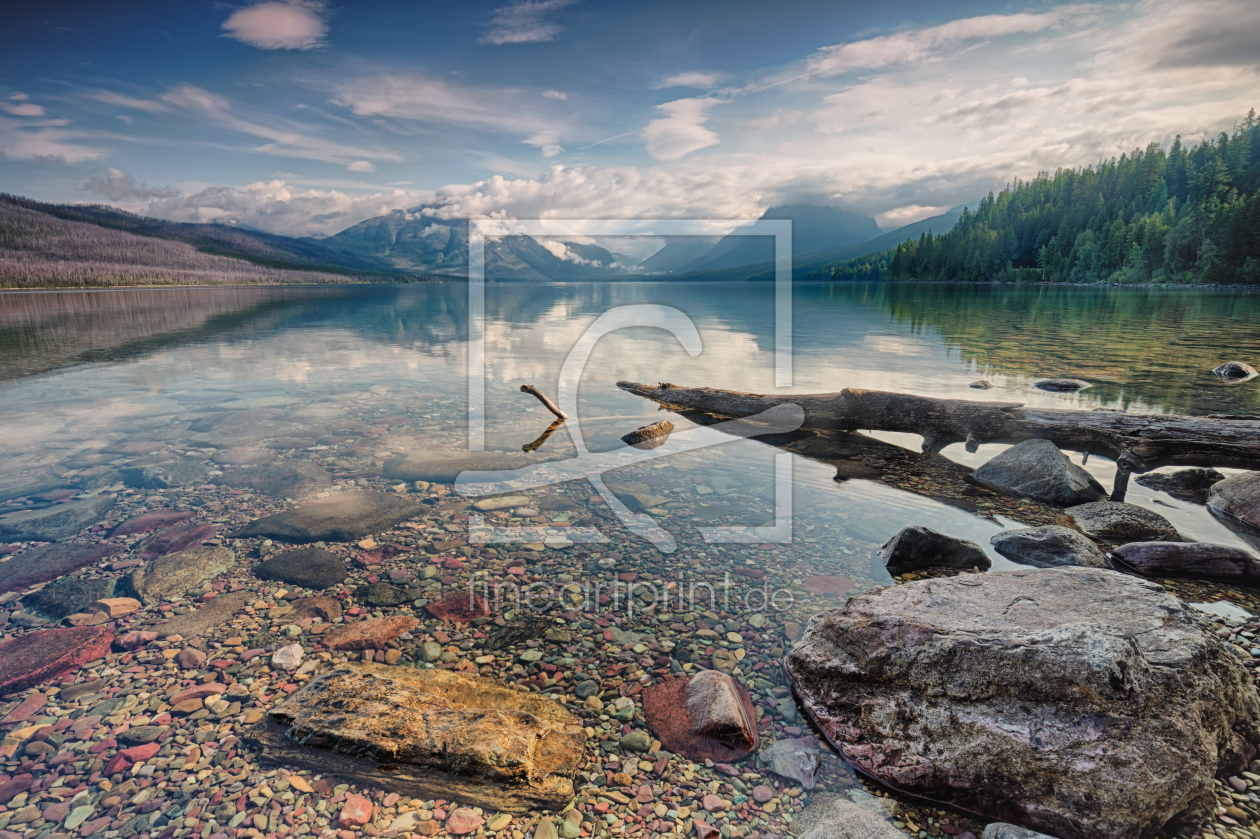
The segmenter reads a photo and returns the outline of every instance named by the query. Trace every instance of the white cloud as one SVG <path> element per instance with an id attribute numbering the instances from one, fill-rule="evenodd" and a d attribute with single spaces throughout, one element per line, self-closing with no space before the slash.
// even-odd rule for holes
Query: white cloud
<path id="1" fill-rule="evenodd" d="M 326 20 L 326 4 L 317 0 L 285 0 L 285 2 L 263 2 L 237 10 L 222 25 L 226 35 L 250 46 L 271 50 L 284 49 L 307 50 L 322 46 L 328 31 Z"/>
<path id="2" fill-rule="evenodd" d="M 875 220 L 881 229 L 889 230 L 942 214 L 949 210 L 950 206 L 923 206 L 915 204 L 910 204 L 875 215 Z"/>
<path id="3" fill-rule="evenodd" d="M 544 90 L 541 95 L 545 98 L 564 101 L 568 99 L 568 93 L 556 90 Z"/>
<path id="4" fill-rule="evenodd" d="M 66 123 L 62 120 L 51 120 L 40 122 L 22 121 L 0 118 L 0 160 L 21 160 L 50 162 L 71 165 L 104 158 L 107 152 L 101 148 L 79 144 L 72 141 L 84 139 L 91 135 L 86 132 L 65 130 L 60 127 Z"/>
<path id="5" fill-rule="evenodd" d="M 563 26 L 545 19 L 546 15 L 571 5 L 575 0 L 517 0 L 495 10 L 485 35 L 481 37 L 480 42 L 496 45 L 545 42 L 554 40 L 564 30 Z"/>
<path id="6" fill-rule="evenodd" d="M 521 141 L 525 144 L 539 148 L 544 157 L 553 157 L 563 152 L 563 148 L 558 142 L 558 135 L 554 132 L 541 132 Z"/>
<path id="7" fill-rule="evenodd" d="M 552 239 L 538 239 L 538 243 L 558 259 L 578 264 L 590 265 L 594 267 L 603 267 L 601 261 L 587 259 L 574 252 L 563 242 Z"/>
<path id="8" fill-rule="evenodd" d="M 46 112 L 42 106 L 33 103 L 25 102 L 21 104 L 11 105 L 6 103 L 0 102 L 0 109 L 17 116 L 44 116 Z"/>
<path id="9" fill-rule="evenodd" d="M 802 111 L 791 109 L 778 109 L 768 117 L 745 122 L 742 127 L 749 130 L 758 131 L 797 123 L 803 116 Z"/>
<path id="10" fill-rule="evenodd" d="M 686 98 L 656 106 L 667 116 L 650 122 L 643 131 L 648 154 L 659 160 L 676 160 L 690 153 L 719 143 L 718 135 L 705 126 L 707 110 L 721 101 L 713 98 Z"/>
<path id="11" fill-rule="evenodd" d="M 169 111 L 169 106 L 163 102 L 126 96 L 113 91 L 103 90 L 97 90 L 88 94 L 90 98 L 108 104 L 144 111 L 150 113 L 159 113 Z"/>
<path id="12" fill-rule="evenodd" d="M 547 115 L 545 104 L 517 89 L 503 88 L 480 88 L 418 74 L 363 76 L 338 85 L 330 102 L 348 109 L 357 116 L 404 120 L 430 126 L 451 126 L 507 133 L 525 137 L 522 142 L 541 148 L 546 156 L 551 156 L 562 151 L 559 142 L 561 127 Z"/>
<path id="13" fill-rule="evenodd" d="M 24 101 L 29 99 L 29 95 L 24 93 L 18 92 L 13 92 L 8 98 L 14 101 Z"/>
<path id="14" fill-rule="evenodd" d="M 121 121 L 127 125 L 134 125 L 134 119 L 129 115 L 117 115 L 115 118 Z"/>
<path id="15" fill-rule="evenodd" d="M 348 165 L 347 170 L 354 172 L 358 172 L 371 173 L 375 171 L 375 167 L 370 161 L 364 160 L 358 160 Z"/>
<path id="16" fill-rule="evenodd" d="M 808 63 L 809 73 L 827 76 L 858 70 L 879 69 L 895 65 L 916 63 L 938 56 L 942 49 L 968 41 L 1039 32 L 1056 25 L 1065 18 L 1079 11 L 1080 7 L 1064 7 L 1047 13 L 1023 13 L 1007 15 L 990 15 L 961 19 L 937 26 L 835 45 L 822 48 Z"/>
<path id="17" fill-rule="evenodd" d="M 719 82 L 720 76 L 715 73 L 691 72 L 683 72 L 667 77 L 658 85 L 658 89 L 673 87 L 687 87 L 710 88 Z"/>
<path id="18" fill-rule="evenodd" d="M 120 201 L 131 198 L 171 198 L 179 195 L 179 191 L 173 187 L 149 188 L 143 184 L 137 184 L 131 175 L 114 167 L 107 169 L 104 177 L 93 177 L 84 184 L 82 189 L 106 196 L 112 201 Z"/>

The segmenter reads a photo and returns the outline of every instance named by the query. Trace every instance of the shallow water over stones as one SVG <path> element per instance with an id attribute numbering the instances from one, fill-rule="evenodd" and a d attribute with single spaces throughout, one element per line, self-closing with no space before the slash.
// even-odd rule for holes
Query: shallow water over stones
<path id="1" fill-rule="evenodd" d="M 704 835 L 710 824 L 732 836 L 785 837 L 815 796 L 862 783 L 810 729 L 782 675 L 782 660 L 812 615 L 890 582 L 877 549 L 906 525 L 921 525 L 977 544 L 998 570 L 1016 567 L 988 544 L 1003 529 L 1054 524 L 1059 508 L 1001 495 L 967 481 L 968 470 L 1001 451 L 999 446 L 923 459 L 916 438 L 822 433 L 744 440 L 611 469 L 602 479 L 618 500 L 672 534 L 678 549 L 664 554 L 625 526 L 594 485 L 582 479 L 539 488 L 511 487 L 502 506 L 462 496 L 452 483 L 459 468 L 511 469 L 624 447 L 621 436 L 664 418 L 654 406 L 615 390 L 615 379 L 672 381 L 771 391 L 772 322 L 762 289 L 725 289 L 718 307 L 710 290 L 661 286 L 489 288 L 485 453 L 458 453 L 469 445 L 463 287 L 268 291 L 205 304 L 220 320 L 169 332 L 158 322 L 143 343 L 110 344 L 105 321 L 85 362 L 74 337 L 61 333 L 59 372 L 9 380 L 0 407 L 0 574 L 0 633 L 47 650 L 56 665 L 0 698 L 0 727 L 0 839 L 46 839 L 61 833 L 158 839 L 275 839 L 280 836 L 447 835 L 480 827 L 503 837 Z M 1021 335 L 1055 363 L 1034 370 L 1000 314 L 1024 311 L 1018 302 L 994 308 L 981 335 L 932 293 L 858 288 L 800 290 L 794 389 L 802 393 L 857 385 L 964 398 L 1014 399 L 1040 405 L 1243 413 L 1260 404 L 1248 384 L 1226 387 L 1201 363 L 1219 336 L 1245 347 L 1256 311 L 1224 299 L 1199 322 L 1161 300 L 1113 315 L 1150 342 L 1169 339 L 1161 311 L 1177 313 L 1177 375 L 1144 367 L 1135 349 L 1104 344 L 1092 322 L 1075 326 L 1094 346 L 1064 348 L 1059 325 L 1023 321 Z M 297 764 L 264 765 L 245 733 L 322 672 L 362 659 L 387 667 L 474 673 L 576 715 L 588 740 L 569 813 L 504 813 L 436 792 L 395 793 Z M 645 690 L 710 669 L 729 674 L 747 691 L 762 757 L 709 764 L 659 747 L 645 714 Z M 664 332 L 628 329 L 601 339 L 578 390 L 578 416 L 528 453 L 553 420 L 519 385 L 534 384 L 553 396 L 564 354 L 605 307 L 653 300 L 693 314 L 706 348 L 692 359 Z M 111 622 L 112 643 L 57 660 L 60 626 L 48 598 L 82 611 L 138 571 L 143 582 L 166 556 L 201 548 L 232 561 L 174 572 L 141 609 Z M 1238 547 L 1246 545 L 1199 506 L 1152 488 L 1131 487 L 1129 501 L 1165 516 L 1187 537 Z M 786 499 L 776 496 L 776 457 L 791 463 L 792 541 L 708 542 L 699 528 L 771 525 Z M 883 798 L 905 832 L 944 839 L 984 825 L 928 806 Z M 1236 602 L 1260 613 L 1252 591 L 1186 580 L 1169 583 L 1185 600 Z M 1095 386 L 1069 395 L 1036 390 L 1037 378 L 1077 375 Z M 40 304 L 0 295 L 0 331 Z M 1217 624 L 1244 651 L 1259 627 Z M 319 562 L 264 576 L 301 551 Z M 1082 468 L 1109 486 L 1112 465 L 1092 460 Z M 668 413 L 675 440 L 696 423 Z M 981 375 L 995 386 L 982 394 L 967 387 Z"/>

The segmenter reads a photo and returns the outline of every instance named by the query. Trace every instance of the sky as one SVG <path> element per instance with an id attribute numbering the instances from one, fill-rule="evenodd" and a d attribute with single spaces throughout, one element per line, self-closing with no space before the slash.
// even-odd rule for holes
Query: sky
<path id="1" fill-rule="evenodd" d="M 10 2 L 0 14 L 0 190 L 45 201 L 102 203 L 173 220 L 240 224 L 284 235 L 324 237 L 391 210 L 417 210 L 445 218 L 749 218 L 786 203 L 824 204 L 873 216 L 886 229 L 929 217 L 1040 172 L 1088 164 L 1181 134 L 1191 142 L 1229 128 L 1260 101 L 1260 1 L 1224 0 L 1006 4 L 971 0 L 905 0 L 816 2 L 532 0 L 451 3 L 378 0 Z"/>

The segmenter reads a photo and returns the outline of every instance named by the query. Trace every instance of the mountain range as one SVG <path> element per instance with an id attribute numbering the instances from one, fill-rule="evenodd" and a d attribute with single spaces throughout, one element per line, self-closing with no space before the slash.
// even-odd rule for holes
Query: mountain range
<path id="1" fill-rule="evenodd" d="M 166 252 L 185 269 L 215 271 L 225 277 L 247 276 L 251 265 L 267 269 L 265 282 L 283 281 L 283 272 L 302 272 L 301 283 L 328 273 L 330 283 L 356 277 L 389 281 L 465 278 L 468 266 L 468 222 L 440 219 L 419 208 L 371 218 L 327 238 L 293 238 L 231 225 L 173 222 L 141 216 L 104 205 L 56 205 L 0 194 L 0 261 L 8 265 L 0 285 L 21 286 L 23 273 L 45 263 L 56 266 L 40 284 L 55 284 L 54 275 L 82 278 L 94 263 L 106 264 L 115 280 L 89 284 L 152 284 L 163 258 L 143 243 L 164 240 Z M 774 243 L 771 237 L 749 235 L 738 228 L 725 236 L 667 237 L 663 248 L 640 262 L 595 244 L 517 236 L 488 237 L 485 251 L 485 276 L 489 279 L 523 281 L 624 280 L 752 280 L 773 278 Z M 829 207 L 794 205 L 769 208 L 761 218 L 792 220 L 794 275 L 799 278 L 823 265 L 890 248 L 929 229 L 941 234 L 955 226 L 962 208 L 882 234 L 873 218 Z M 99 247 L 78 247 L 70 270 L 63 251 L 40 239 L 42 230 L 64 242 L 98 242 Z M 125 265 L 143 251 L 143 271 L 127 271 Z M 174 273 L 168 282 L 182 282 Z"/>

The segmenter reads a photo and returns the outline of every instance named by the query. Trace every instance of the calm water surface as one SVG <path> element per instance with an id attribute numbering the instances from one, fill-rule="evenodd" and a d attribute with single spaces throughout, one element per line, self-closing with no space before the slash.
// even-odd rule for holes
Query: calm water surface
<path id="1" fill-rule="evenodd" d="M 280 427 L 289 447 L 282 456 L 313 459 L 336 474 L 368 476 L 390 457 L 410 451 L 467 446 L 468 290 L 459 284 L 379 287 L 138 290 L 0 295 L 0 500 L 10 508 L 37 502 L 11 500 L 35 476 L 68 472 L 82 490 L 117 487 L 117 470 L 134 459 L 107 451 L 129 441 L 158 441 L 198 461 L 223 448 L 273 445 Z M 794 393 L 862 387 L 945 397 L 1018 401 L 1035 406 L 1197 414 L 1260 412 L 1260 382 L 1228 387 L 1210 372 L 1223 360 L 1260 358 L 1260 297 L 1211 291 L 845 285 L 797 287 L 794 310 Z M 697 324 L 704 350 L 695 359 L 667 332 L 646 328 L 623 329 L 601 339 L 581 378 L 578 405 L 590 449 L 614 449 L 621 434 L 663 417 L 652 404 L 616 389 L 615 381 L 626 379 L 774 393 L 774 289 L 758 285 L 610 284 L 504 285 L 486 287 L 486 448 L 517 451 L 547 428 L 551 415 L 518 388 L 529 383 L 554 396 L 561 366 L 573 345 L 600 314 L 615 306 L 653 302 L 680 309 Z M 922 524 L 982 543 L 1010 523 L 870 480 L 835 481 L 835 466 L 794 455 L 794 546 L 814 563 L 808 570 L 882 578 L 869 564 L 877 543 L 907 524 Z M 719 447 L 661 460 L 653 492 L 668 500 L 665 528 L 680 533 L 714 523 L 762 524 L 774 513 L 773 448 L 755 441 L 735 440 Z M 1161 512 L 1192 538 L 1242 545 L 1198 507 L 1134 485 L 1127 500 Z M 1031 382 L 1043 377 L 1078 377 L 1095 385 L 1076 395 L 1042 393 Z M 989 445 L 970 456 L 958 445 L 943 454 L 961 464 L 976 466 L 1003 448 Z M 1113 475 L 1111 464 L 1094 458 L 1086 466 L 1106 486 Z M 541 451 L 574 452 L 563 430 L 545 443 Z M 614 545 L 636 543 L 629 531 L 605 528 Z M 882 440 L 918 449 L 918 437 L 889 434 Z M 967 386 L 983 377 L 996 387 L 983 393 Z M 358 436 L 337 436 L 353 425 Z"/>

